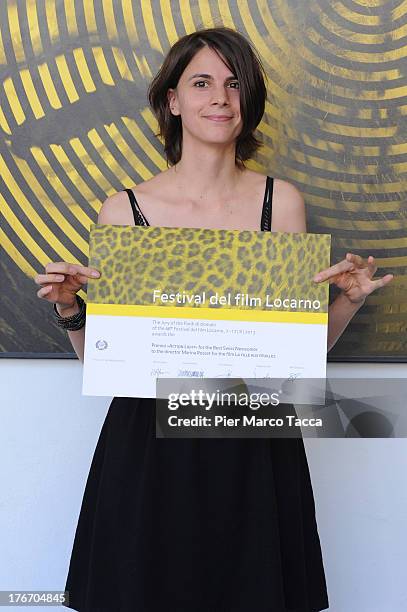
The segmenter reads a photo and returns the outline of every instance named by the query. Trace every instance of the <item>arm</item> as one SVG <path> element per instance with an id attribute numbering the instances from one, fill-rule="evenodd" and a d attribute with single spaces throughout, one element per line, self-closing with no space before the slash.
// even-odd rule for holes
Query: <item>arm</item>
<path id="1" fill-rule="evenodd" d="M 122 200 L 120 192 L 107 198 L 103 203 L 98 216 L 97 223 L 102 225 L 115 224 L 123 224 L 122 220 L 117 220 L 122 218 L 120 213 Z M 73 348 L 82 364 L 84 360 L 85 331 L 86 325 L 79 330 L 75 331 L 67 331 L 68 336 Z M 60 305 L 57 305 L 57 309 L 60 315 L 68 317 L 79 312 L 79 307 L 76 301 L 73 307 L 62 308 Z"/>
<path id="2" fill-rule="evenodd" d="M 352 318 L 364 303 L 366 299 L 364 299 L 357 303 L 351 303 L 344 293 L 340 293 L 333 302 L 329 306 L 328 313 L 328 329 L 327 352 L 329 352 L 335 344 L 346 328 Z"/>
<path id="3" fill-rule="evenodd" d="M 377 270 L 373 256 L 369 256 L 366 262 L 360 255 L 347 253 L 345 259 L 315 275 L 314 282 L 327 281 L 333 283 L 342 290 L 330 307 L 330 315 L 328 330 L 328 351 L 332 348 L 354 315 L 365 302 L 365 298 L 377 288 L 383 287 L 393 280 L 393 274 L 388 274 L 381 278 L 372 279 Z"/>
<path id="4" fill-rule="evenodd" d="M 79 330 L 75 331 L 71 331 L 67 330 L 67 333 L 72 346 L 80 361 L 83 362 L 85 331 L 86 324 Z M 62 309 L 61 306 L 55 306 L 59 314 L 64 317 L 68 317 L 79 312 L 79 307 L 76 301 L 74 306 Z"/>

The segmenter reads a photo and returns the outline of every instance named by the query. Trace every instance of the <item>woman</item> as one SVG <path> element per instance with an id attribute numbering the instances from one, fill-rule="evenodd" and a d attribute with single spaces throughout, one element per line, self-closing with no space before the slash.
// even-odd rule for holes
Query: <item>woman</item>
<path id="1" fill-rule="evenodd" d="M 82 611 L 198 612 L 301 612 L 328 609 L 328 600 L 311 483 L 302 439 L 156 439 L 153 398 L 114 398 L 103 425 L 88 477 L 73 548 L 66 588 L 70 595 L 69 607 Z M 306 232 L 304 202 L 295 185 L 248 170 L 244 164 L 260 145 L 253 132 L 263 116 L 266 94 L 263 68 L 255 50 L 241 34 L 223 27 L 197 31 L 180 39 L 171 49 L 149 89 L 149 102 L 157 117 L 170 168 L 133 189 L 117 193 L 102 203 L 98 224 L 148 225 Z M 345 260 L 319 273 L 314 282 L 335 282 L 342 291 L 329 309 L 328 350 L 332 347 L 368 294 L 391 281 L 391 275 L 372 281 L 376 269 L 372 256 L 366 264 L 358 255 L 348 254 Z M 62 261 L 46 265 L 45 274 L 37 274 L 38 296 L 53 303 L 61 326 L 65 320 L 72 346 L 83 361 L 84 329 L 83 304 L 75 299 L 77 292 L 97 270 Z"/>

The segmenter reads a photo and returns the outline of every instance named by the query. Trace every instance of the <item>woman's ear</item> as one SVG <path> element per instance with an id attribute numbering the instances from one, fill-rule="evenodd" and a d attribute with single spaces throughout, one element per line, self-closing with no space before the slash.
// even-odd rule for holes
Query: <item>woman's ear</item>
<path id="1" fill-rule="evenodd" d="M 179 115 L 179 110 L 178 110 L 176 93 L 174 89 L 169 89 L 167 93 L 167 98 L 168 104 L 171 114 L 175 115 Z"/>

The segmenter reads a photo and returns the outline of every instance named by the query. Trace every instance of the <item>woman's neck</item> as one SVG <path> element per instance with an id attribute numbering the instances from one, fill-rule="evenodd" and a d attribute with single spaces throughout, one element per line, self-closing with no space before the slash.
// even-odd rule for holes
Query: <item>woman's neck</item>
<path id="1" fill-rule="evenodd" d="M 181 160 L 167 171 L 172 175 L 172 182 L 175 189 L 181 196 L 195 202 L 218 202 L 224 199 L 228 199 L 238 192 L 240 187 L 240 182 L 245 170 L 240 168 L 236 163 L 233 150 L 233 156 L 223 153 L 219 155 L 206 155 L 196 156 L 183 153 Z"/>

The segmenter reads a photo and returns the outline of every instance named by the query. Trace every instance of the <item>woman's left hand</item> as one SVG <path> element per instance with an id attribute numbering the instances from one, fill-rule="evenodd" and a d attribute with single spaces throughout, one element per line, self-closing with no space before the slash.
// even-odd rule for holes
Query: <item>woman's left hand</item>
<path id="1" fill-rule="evenodd" d="M 347 252 L 345 259 L 315 275 L 313 279 L 316 282 L 321 282 L 327 280 L 339 287 L 351 303 L 359 303 L 364 301 L 367 296 L 375 290 L 390 283 L 394 276 L 393 274 L 388 274 L 383 277 L 375 279 L 372 278 L 377 270 L 373 256 L 369 256 L 366 262 L 361 256 Z"/>

